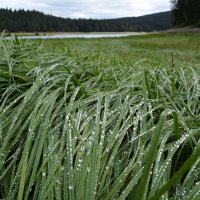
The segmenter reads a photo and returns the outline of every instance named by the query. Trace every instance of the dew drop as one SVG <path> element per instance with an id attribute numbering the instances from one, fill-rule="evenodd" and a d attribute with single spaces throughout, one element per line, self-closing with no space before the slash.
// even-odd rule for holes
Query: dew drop
<path id="1" fill-rule="evenodd" d="M 87 170 L 87 172 L 90 172 L 91 170 L 92 169 L 88 167 Z"/>
<path id="2" fill-rule="evenodd" d="M 73 188 L 73 186 L 69 186 L 69 190 L 72 190 Z"/>

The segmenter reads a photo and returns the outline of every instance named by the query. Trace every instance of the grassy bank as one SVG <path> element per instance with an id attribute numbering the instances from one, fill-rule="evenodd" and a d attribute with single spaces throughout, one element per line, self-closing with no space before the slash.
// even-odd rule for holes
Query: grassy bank
<path id="1" fill-rule="evenodd" d="M 199 65 L 200 35 L 158 34 L 157 35 L 135 36 L 119 39 L 68 39 L 37 41 L 20 41 L 16 38 L 9 40 L 0 40 L 0 199 L 21 199 L 96 200 L 109 200 L 113 199 L 122 200 L 137 200 L 200 199 L 199 171 L 200 163 L 200 125 L 200 80 Z"/>
<path id="2" fill-rule="evenodd" d="M 124 38 L 118 38 L 88 39 L 65 39 L 45 40 L 44 42 L 45 46 L 49 47 L 54 50 L 62 52 L 64 48 L 68 47 L 68 46 L 78 50 L 82 55 L 95 54 L 105 57 L 109 59 L 116 59 L 121 62 L 125 64 L 132 65 L 139 61 L 144 63 L 144 65 L 149 65 L 160 66 L 164 68 L 167 68 L 171 66 L 171 55 L 173 54 L 175 64 L 182 67 L 189 66 L 194 67 L 192 68 L 198 67 L 200 56 L 200 34 L 184 34 L 162 33 L 160 34 L 151 34 L 136 36 L 131 36 Z"/>

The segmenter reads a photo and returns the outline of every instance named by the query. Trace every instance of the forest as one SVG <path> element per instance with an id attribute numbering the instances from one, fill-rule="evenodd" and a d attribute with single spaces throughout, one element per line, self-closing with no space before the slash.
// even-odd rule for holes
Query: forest
<path id="1" fill-rule="evenodd" d="M 171 28 L 172 25 L 171 20 L 171 14 L 169 11 L 167 12 L 158 13 L 139 17 L 132 17 L 113 19 L 75 19 L 56 17 L 51 15 L 47 15 L 43 13 L 34 10 L 32 11 L 20 9 L 21 10 L 4 9 L 0 9 L 0 30 L 1 32 L 6 29 L 10 32 L 119 32 L 132 31 L 139 32 L 143 31 L 147 32 L 165 30 Z"/>
<path id="2" fill-rule="evenodd" d="M 146 31 L 144 32 L 161 31 L 176 27 L 191 26 L 200 27 L 200 0 L 170 0 L 171 6 L 171 11 L 156 13 L 148 15 L 137 17 L 129 17 L 113 19 L 74 19 L 58 17 L 40 12 L 35 10 L 23 10 L 25 9 L 16 10 L 5 8 L 0 8 L 0 31 L 6 30 L 9 32 L 127 32 L 132 31 L 139 32 Z"/>
<path id="3" fill-rule="evenodd" d="M 198 27 L 200 27 L 200 0 L 171 0 L 172 13 L 172 17 L 173 25 L 176 26 L 185 26 L 192 25 Z"/>

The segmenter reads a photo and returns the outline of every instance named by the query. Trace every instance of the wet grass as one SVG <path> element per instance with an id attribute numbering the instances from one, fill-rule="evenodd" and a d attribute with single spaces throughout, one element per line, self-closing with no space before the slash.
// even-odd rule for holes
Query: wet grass
<path id="1" fill-rule="evenodd" d="M 173 54 L 175 59 L 174 60 L 175 64 L 194 67 L 194 65 L 199 65 L 200 47 L 200 34 L 179 34 L 163 33 L 161 34 L 152 34 L 136 36 L 130 36 L 126 38 L 120 38 L 87 39 L 65 39 L 45 40 L 44 42 L 47 47 L 54 48 L 55 51 L 61 51 L 67 46 L 73 47 L 83 54 L 87 55 L 92 53 L 99 54 L 108 58 L 117 58 L 118 62 L 120 59 L 124 62 L 131 65 L 138 61 L 147 60 L 147 64 L 153 64 L 156 66 L 160 65 L 165 68 L 171 66 L 171 54 Z"/>
<path id="2" fill-rule="evenodd" d="M 156 200 L 177 199 L 198 200 L 200 196 L 199 174 L 200 160 L 200 82 L 198 49 L 200 40 L 198 35 L 174 35 L 158 34 L 145 36 L 133 36 L 121 39 L 79 39 L 36 41 L 21 41 L 16 38 L 9 40 L 0 40 L 0 188 L 0 199 L 23 199 L 94 200 L 109 200 L 113 199 L 126 200 Z"/>

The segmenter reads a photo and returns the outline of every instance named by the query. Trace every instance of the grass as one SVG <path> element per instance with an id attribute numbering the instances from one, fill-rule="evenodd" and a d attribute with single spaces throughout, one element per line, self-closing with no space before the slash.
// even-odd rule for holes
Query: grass
<path id="1" fill-rule="evenodd" d="M 189 66 L 198 68 L 199 61 L 200 41 L 200 34 L 171 34 L 163 33 L 161 34 L 152 34 L 136 36 L 130 36 L 126 38 L 122 38 L 120 39 L 116 38 L 89 39 L 65 39 L 45 40 L 43 44 L 49 48 L 49 47 L 55 51 L 63 52 L 63 49 L 69 46 L 73 48 L 78 50 L 82 55 L 86 55 L 97 54 L 104 57 L 108 59 L 117 59 L 118 64 L 120 60 L 124 64 L 135 65 L 135 63 L 143 61 L 145 65 L 149 65 L 160 66 L 164 68 L 169 68 L 171 65 L 171 55 L 173 52 L 175 64 L 184 67 L 188 67 Z"/>
<path id="2" fill-rule="evenodd" d="M 113 199 L 122 200 L 173 200 L 177 199 L 198 200 L 200 196 L 199 174 L 200 160 L 200 128 L 199 124 L 200 116 L 200 81 L 198 52 L 200 47 L 200 35 L 156 34 L 158 35 L 135 36 L 119 39 L 80 39 L 33 41 L 20 40 L 14 37 L 10 40 L 0 39 L 0 46 L 0 192 L 0 199 L 39 200 L 47 199 L 70 200 L 109 200 Z"/>

